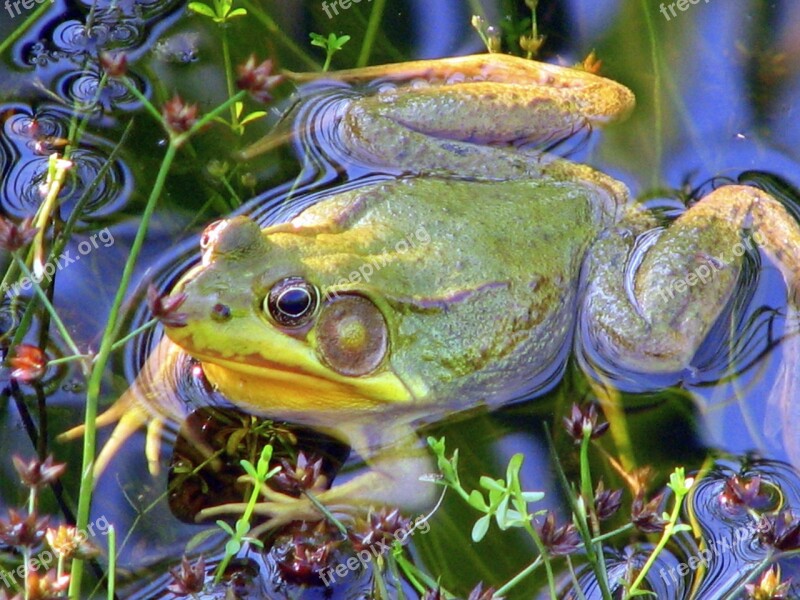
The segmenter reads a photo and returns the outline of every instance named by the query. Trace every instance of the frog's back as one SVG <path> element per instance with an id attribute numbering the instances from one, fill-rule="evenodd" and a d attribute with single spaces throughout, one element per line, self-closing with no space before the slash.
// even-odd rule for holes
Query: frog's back
<path id="1" fill-rule="evenodd" d="M 315 231 L 313 242 L 298 247 L 308 271 L 316 274 L 324 288 L 362 291 L 383 303 L 391 333 L 390 367 L 403 378 L 420 403 L 464 407 L 484 402 L 499 403 L 541 387 L 561 368 L 574 319 L 576 294 L 583 254 L 604 223 L 599 213 L 595 186 L 552 180 L 492 182 L 428 178 L 391 181 L 340 194 L 308 210 L 294 223 Z M 337 215 L 335 226 L 327 217 Z"/>

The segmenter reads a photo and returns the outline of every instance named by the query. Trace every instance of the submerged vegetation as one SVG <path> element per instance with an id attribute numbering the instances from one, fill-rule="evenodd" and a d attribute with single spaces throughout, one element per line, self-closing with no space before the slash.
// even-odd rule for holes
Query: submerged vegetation
<path id="1" fill-rule="evenodd" d="M 262 579 L 278 573 L 286 597 L 323 592 L 332 579 L 378 598 L 408 597 L 495 600 L 502 598 L 704 598 L 704 575 L 714 572 L 713 597 L 773 600 L 797 596 L 800 517 L 795 473 L 781 461 L 669 448 L 665 454 L 636 448 L 647 436 L 677 439 L 666 429 L 681 429 L 694 443 L 688 394 L 670 392 L 658 401 L 646 396 L 632 411 L 647 414 L 648 403 L 668 407 L 660 425 L 638 416 L 639 434 L 624 409 L 629 394 L 606 395 L 573 380 L 549 396 L 542 421 L 555 484 L 546 485 L 550 473 L 523 470 L 534 459 L 516 451 L 506 462 L 505 479 L 496 477 L 502 465 L 463 455 L 474 444 L 485 450 L 489 443 L 445 429 L 427 439 L 440 473 L 434 478 L 447 494 L 436 510 L 415 519 L 385 507 L 343 524 L 315 500 L 346 460 L 347 450 L 296 427 L 236 413 L 194 414 L 178 433 L 168 481 L 155 491 L 147 484 L 104 483 L 117 502 L 127 502 L 134 516 L 119 525 L 96 508 L 105 493 L 97 481 L 98 414 L 127 384 L 116 383 L 122 351 L 153 349 L 164 325 L 182 325 L 181 297 L 165 294 L 176 272 L 146 272 L 165 243 L 154 241 L 154 231 L 170 230 L 177 239 L 253 199 L 272 200 L 263 190 L 280 185 L 282 203 L 315 189 L 307 180 L 315 156 L 309 148 L 296 179 L 277 171 L 287 160 L 281 153 L 292 137 L 285 127 L 295 89 L 279 66 L 288 63 L 309 71 L 362 66 L 382 47 L 380 58 L 398 58 L 390 42 L 388 0 L 374 0 L 346 13 L 353 30 L 316 22 L 336 30 L 304 34 L 305 46 L 283 30 L 273 12 L 250 0 L 177 3 L 81 3 L 64 29 L 73 27 L 72 54 L 33 40 L 50 32 L 43 24 L 57 8 L 48 2 L 18 20 L 0 48 L 5 57 L 23 43 L 30 67 L 66 61 L 78 82 L 62 76 L 53 90 L 40 80 L 18 100 L 5 94 L 4 137 L 26 148 L 38 162 L 26 173 L 13 172 L 14 153 L 2 154 L 4 178 L 21 178 L 3 189 L 23 199 L 3 199 L 0 242 L 4 255 L 2 322 L 4 428 L 24 430 L 9 443 L 3 479 L 22 485 L 2 492 L 6 513 L 0 520 L 0 598 L 173 597 L 215 597 L 265 589 Z M 556 10 L 557 2 L 500 3 L 503 16 L 495 26 L 477 0 L 469 3 L 475 35 L 491 51 L 538 57 L 558 35 L 545 30 L 537 16 Z M 149 44 L 174 57 L 174 47 L 158 47 L 162 21 L 173 26 L 189 18 L 215 32 L 203 41 L 223 84 L 206 94 L 205 84 L 169 78 L 170 61 L 154 66 L 142 52 Z M 655 131 L 648 130 L 646 157 L 628 155 L 632 164 L 651 158 L 660 168 L 667 135 L 661 122 L 664 51 L 659 49 L 657 8 L 641 6 L 652 45 Z M 278 492 L 314 501 L 326 518 L 318 523 L 293 522 L 271 533 L 255 506 Z M 167 504 L 187 522 L 202 520 L 158 561 L 148 562 L 137 545 L 160 528 L 158 507 Z M 657 187 L 649 197 L 668 220 L 709 186 L 688 181 L 679 192 Z M 270 168 L 257 174 L 233 159 L 266 132 L 273 142 Z M 791 181 L 755 171 L 742 175 L 791 204 L 798 200 Z M 64 404 L 75 406 L 80 398 L 81 449 L 53 441 L 70 428 Z M 74 276 L 104 299 L 102 309 L 82 305 L 93 295 L 58 287 Z M 269 40 L 254 52 L 238 43 L 239 24 Z M 606 55 L 602 48 L 571 62 L 597 73 Z M 118 582 L 123 553 L 140 571 Z M 750 315 L 753 329 L 772 329 L 774 316 Z M 135 220 L 135 231 L 113 221 L 115 210 Z M 134 178 L 140 204 L 128 207 L 132 193 L 122 178 Z M 496 569 L 481 557 L 494 554 L 511 557 Z M 735 347 L 724 358 L 747 358 L 750 350 Z M 736 369 L 718 368 L 719 380 L 735 379 Z M 79 258 L 88 267 L 74 275 L 66 268 Z M 122 166 L 136 154 L 141 163 L 134 171 Z M 107 129 L 116 136 L 112 144 L 100 140 Z M 113 246 L 115 262 L 98 252 Z M 730 572 L 729 562 L 747 573 Z M 463 563 L 450 558 L 460 549 Z"/>

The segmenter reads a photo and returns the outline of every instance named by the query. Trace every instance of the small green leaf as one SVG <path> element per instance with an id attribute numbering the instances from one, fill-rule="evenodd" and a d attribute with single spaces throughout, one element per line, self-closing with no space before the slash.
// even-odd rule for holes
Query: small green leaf
<path id="1" fill-rule="evenodd" d="M 502 530 L 506 530 L 508 527 L 507 520 L 507 516 L 509 500 L 509 496 L 506 495 L 500 502 L 497 508 L 495 513 L 495 517 L 498 527 Z"/>
<path id="2" fill-rule="evenodd" d="M 264 543 L 260 540 L 256 538 L 250 537 L 246 537 L 242 539 L 250 544 L 259 548 L 264 548 Z"/>
<path id="3" fill-rule="evenodd" d="M 523 525 L 526 521 L 526 520 L 521 513 L 513 509 L 509 509 L 506 514 L 506 522 L 509 527 Z"/>
<path id="4" fill-rule="evenodd" d="M 264 117 L 267 116 L 267 111 L 255 111 L 250 113 L 241 120 L 239 124 L 243 125 Z"/>
<path id="5" fill-rule="evenodd" d="M 247 520 L 239 519 L 236 523 L 236 532 L 240 538 L 244 536 L 250 531 L 250 524 Z"/>
<path id="6" fill-rule="evenodd" d="M 332 32 L 329 37 L 329 47 L 333 50 L 338 51 L 351 39 L 351 35 L 344 35 L 340 37 L 335 36 Z"/>
<path id="7" fill-rule="evenodd" d="M 211 7 L 201 2 L 190 2 L 188 6 L 189 10 L 198 14 L 212 18 L 212 19 L 216 17 L 215 13 Z"/>
<path id="8" fill-rule="evenodd" d="M 672 530 L 673 534 L 676 533 L 684 531 L 692 531 L 692 527 L 690 525 L 686 524 L 677 524 L 673 526 Z"/>
<path id="9" fill-rule="evenodd" d="M 328 47 L 328 43 L 327 39 L 323 36 L 319 34 L 313 32 L 309 34 L 311 39 L 311 45 L 326 48 Z"/>
<path id="10" fill-rule="evenodd" d="M 481 541 L 485 536 L 488 531 L 491 516 L 487 514 L 483 516 L 477 520 L 473 527 L 471 536 L 473 541 L 477 543 Z"/>
<path id="11" fill-rule="evenodd" d="M 234 530 L 233 530 L 229 524 L 221 520 L 217 520 L 216 523 L 222 530 L 230 536 L 234 536 L 235 534 Z"/>
<path id="12" fill-rule="evenodd" d="M 269 444 L 263 447 L 258 462 L 258 478 L 260 481 L 264 481 L 268 478 L 267 471 L 269 467 L 269 463 L 272 457 L 273 450 L 272 446 Z"/>
<path id="13" fill-rule="evenodd" d="M 524 501 L 528 503 L 538 502 L 542 500 L 545 496 L 544 492 L 529 491 L 527 492 L 522 492 L 521 496 Z"/>
<path id="14" fill-rule="evenodd" d="M 226 14 L 228 19 L 241 16 L 245 16 L 248 14 L 247 13 L 246 9 L 242 8 L 238 8 Z"/>
<path id="15" fill-rule="evenodd" d="M 240 464 L 244 470 L 248 475 L 254 479 L 258 480 L 258 474 L 254 465 L 248 460 L 242 459 L 240 462 Z"/>
<path id="16" fill-rule="evenodd" d="M 497 506 L 501 502 L 504 497 L 508 497 L 506 491 L 504 490 L 491 489 L 489 492 L 489 501 L 491 506 Z"/>
<path id="17" fill-rule="evenodd" d="M 479 481 L 481 486 L 482 487 L 489 490 L 494 490 L 502 492 L 506 491 L 503 480 L 496 480 L 487 476 L 481 476 Z"/>
<path id="18" fill-rule="evenodd" d="M 227 542 L 225 547 L 225 551 L 227 555 L 234 556 L 241 548 L 241 544 L 237 539 L 232 539 Z"/>
<path id="19" fill-rule="evenodd" d="M 468 503 L 474 508 L 483 512 L 486 512 L 490 507 L 487 505 L 483 496 L 479 490 L 472 490 L 469 496 Z"/>
<path id="20" fill-rule="evenodd" d="M 508 464 L 507 468 L 506 479 L 510 487 L 513 481 L 518 481 L 519 475 L 520 470 L 524 459 L 524 456 L 520 453 L 518 453 L 513 455 Z"/>

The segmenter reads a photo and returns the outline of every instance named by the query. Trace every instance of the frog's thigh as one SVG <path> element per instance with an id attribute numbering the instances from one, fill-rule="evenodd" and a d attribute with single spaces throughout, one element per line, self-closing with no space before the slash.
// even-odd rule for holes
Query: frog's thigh
<path id="1" fill-rule="evenodd" d="M 746 186 L 727 186 L 717 190 L 688 210 L 665 230 L 653 233 L 653 238 L 638 238 L 625 228 L 625 222 L 599 239 L 588 257 L 586 295 L 583 302 L 582 320 L 584 336 L 611 360 L 626 367 L 645 372 L 667 372 L 679 370 L 687 366 L 732 294 L 747 246 L 760 246 L 773 258 L 783 274 L 795 306 L 800 279 L 800 227 L 780 203 L 765 192 Z M 648 243 L 647 249 L 634 252 L 634 245 Z"/>

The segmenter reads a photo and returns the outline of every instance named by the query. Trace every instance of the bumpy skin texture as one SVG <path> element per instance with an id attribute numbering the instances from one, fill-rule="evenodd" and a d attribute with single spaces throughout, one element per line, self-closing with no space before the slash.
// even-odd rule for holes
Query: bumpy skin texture
<path id="1" fill-rule="evenodd" d="M 189 327 L 170 330 L 170 337 L 202 359 L 218 353 L 236 360 L 250 353 L 286 363 L 287 348 L 315 350 L 314 326 L 301 334 L 275 325 L 265 313 L 262 301 L 274 284 L 288 277 L 302 277 L 317 287 L 323 297 L 361 294 L 376 303 L 387 321 L 391 348 L 377 374 L 351 380 L 355 393 L 334 398 L 310 397 L 306 390 L 280 394 L 263 387 L 233 391 L 238 402 L 247 402 L 248 408 L 306 420 L 309 414 L 328 409 L 338 413 L 346 407 L 384 410 L 389 401 L 384 388 L 367 389 L 363 382 L 390 372 L 397 379 L 401 405 L 422 416 L 442 410 L 462 409 L 480 402 L 499 402 L 520 395 L 556 369 L 572 326 L 580 266 L 588 245 L 615 211 L 618 199 L 590 184 L 541 180 L 534 181 L 480 182 L 433 178 L 414 178 L 376 184 L 334 196 L 310 208 L 289 224 L 265 228 L 259 241 L 252 222 L 240 218 L 229 222 L 206 253 L 205 266 L 186 278 L 187 301 L 181 309 L 189 315 Z M 217 302 L 231 307 L 231 321 L 222 325 L 206 317 Z M 295 367 L 308 369 L 316 358 L 309 352 Z M 212 379 L 226 391 L 225 375 L 212 369 Z"/>
<path id="2" fill-rule="evenodd" d="M 738 185 L 719 189 L 690 209 L 668 228 L 648 234 L 649 245 L 640 262 L 633 247 L 655 222 L 630 203 L 626 187 L 599 172 L 544 153 L 514 148 L 516 142 L 546 144 L 588 124 L 603 123 L 625 115 L 633 107 L 633 95 L 622 85 L 590 74 L 505 56 L 492 55 L 413 63 L 326 74 L 349 82 L 385 78 L 398 88 L 351 101 L 331 127 L 351 160 L 376 167 L 388 165 L 409 175 L 325 198 L 289 222 L 260 231 L 255 223 L 239 216 L 208 232 L 202 264 L 186 274 L 175 290 L 187 293 L 188 327 L 166 329 L 171 340 L 202 361 L 208 379 L 234 403 L 260 414 L 296 420 L 326 429 L 351 443 L 372 467 L 368 473 L 319 495 L 325 505 L 388 504 L 420 508 L 428 502 L 433 489 L 417 480 L 430 466 L 424 454 L 414 450 L 413 424 L 482 403 L 498 405 L 544 383 L 557 372 L 576 314 L 582 323 L 582 342 L 594 344 L 620 365 L 641 371 L 669 371 L 686 367 L 731 294 L 742 260 L 728 251 L 738 242 L 757 234 L 760 246 L 775 257 L 794 295 L 800 278 L 800 228 L 778 202 L 764 192 Z M 352 295 L 368 299 L 386 330 L 355 330 L 347 342 L 356 347 L 373 332 L 388 335 L 387 355 L 373 371 L 356 376 L 336 371 L 322 355 L 318 324 L 329 302 Z M 321 309 L 300 329 L 280 326 L 265 313 L 264 300 L 277 283 L 289 277 L 301 278 L 319 289 Z M 276 525 L 292 519 L 320 517 L 306 501 L 273 498 L 259 508 Z M 670 295 L 663 286 L 722 252 L 726 259 L 710 281 Z M 421 77 L 433 86 L 421 89 L 405 84 Z M 226 319 L 214 318 L 219 304 L 228 309 Z"/>

